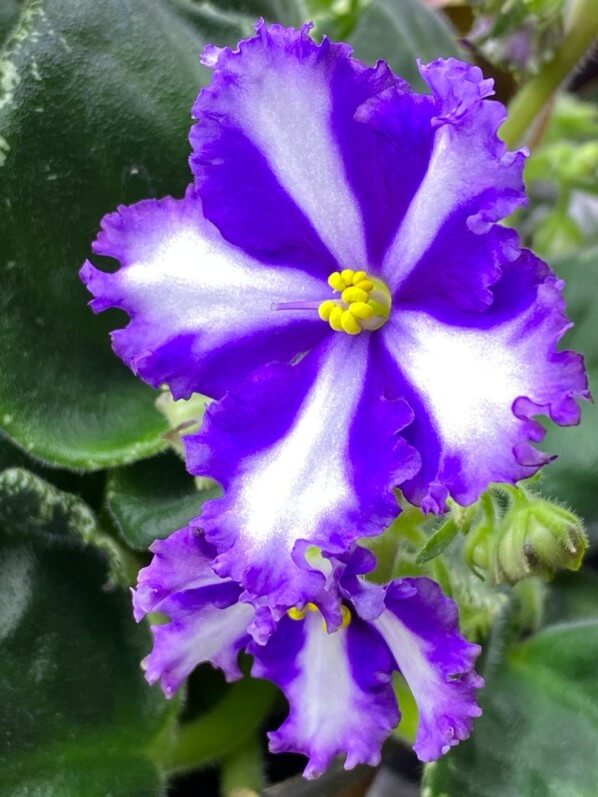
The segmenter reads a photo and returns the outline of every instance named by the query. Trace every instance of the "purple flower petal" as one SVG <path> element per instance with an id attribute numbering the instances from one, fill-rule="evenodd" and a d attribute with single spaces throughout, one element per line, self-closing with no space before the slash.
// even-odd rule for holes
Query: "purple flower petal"
<path id="1" fill-rule="evenodd" d="M 469 736 L 474 718 L 480 716 L 482 712 L 476 701 L 476 690 L 483 686 L 483 680 L 473 669 L 480 647 L 465 640 L 459 633 L 457 608 L 453 601 L 445 596 L 437 584 L 426 578 L 409 578 L 389 583 L 386 595 L 386 611 L 372 623 L 385 640 L 417 703 L 419 718 L 414 749 L 421 761 L 432 761 L 444 754 L 453 746 Z"/>
<path id="2" fill-rule="evenodd" d="M 327 332 L 315 311 L 307 315 L 272 311 L 272 303 L 295 300 L 318 301 L 328 296 L 329 289 L 325 282 L 293 268 L 265 266 L 226 242 L 203 216 L 201 202 L 191 189 L 184 199 L 147 200 L 105 216 L 94 249 L 95 253 L 119 259 L 122 268 L 112 274 L 101 271 L 88 262 L 82 268 L 81 277 L 94 297 L 90 305 L 97 313 L 113 306 L 124 310 L 132 317 L 129 326 L 112 333 L 114 350 L 133 370 L 154 387 L 167 383 L 176 397 L 188 397 L 193 390 L 218 397 L 254 368 L 273 360 L 287 360 L 312 345 Z"/>
<path id="3" fill-rule="evenodd" d="M 380 760 L 381 744 L 400 719 L 390 680 L 391 661 L 386 647 L 378 634 L 354 615 L 349 626 L 330 634 L 325 631 L 320 613 L 308 611 L 305 619 L 296 621 L 284 616 L 266 647 L 253 649 L 255 657 L 252 675 L 273 680 L 282 689 L 289 703 L 289 716 L 278 730 L 269 734 L 272 752 L 295 752 L 305 754 L 309 759 L 304 775 L 313 779 L 322 774 L 336 755 L 346 754 L 345 768 L 349 769 L 360 763 L 376 765 Z"/>
<path id="4" fill-rule="evenodd" d="M 153 649 L 143 662 L 147 680 L 152 684 L 159 680 L 166 696 L 171 697 L 198 664 L 208 661 L 223 670 L 228 680 L 242 677 L 237 662 L 239 652 L 249 641 L 248 627 L 254 618 L 255 610 L 251 604 L 238 601 L 241 589 L 233 581 L 218 577 L 210 567 L 211 550 L 195 529 L 183 528 L 164 540 L 153 544 L 154 558 L 149 566 L 140 571 L 138 587 L 133 596 L 136 620 L 140 621 L 147 612 L 158 612 L 169 617 L 171 621 L 160 625 L 152 625 Z"/>
<path id="5" fill-rule="evenodd" d="M 154 554 L 150 565 L 141 569 L 138 574 L 137 588 L 133 592 L 133 602 L 135 618 L 138 623 L 147 613 L 161 611 L 161 602 L 175 592 L 213 585 L 220 581 L 210 565 L 215 553 L 214 549 L 195 528 L 186 527 L 174 532 L 165 540 L 155 540 L 149 550 Z"/>
<path id="6" fill-rule="evenodd" d="M 469 247 L 488 249 L 489 243 L 476 241 L 470 233 L 487 233 L 493 224 L 510 213 L 525 201 L 522 173 L 525 151 L 508 152 L 496 132 L 506 117 L 505 106 L 485 98 L 493 92 L 493 80 L 484 80 L 480 68 L 452 59 L 440 59 L 420 67 L 421 73 L 432 89 L 434 106 L 428 123 L 435 132 L 426 172 L 388 249 L 381 273 L 394 292 L 410 278 L 422 282 L 436 295 L 446 295 L 460 305 L 484 307 L 489 301 L 488 288 L 500 274 L 495 254 L 484 258 L 484 252 L 468 254 Z M 399 118 L 405 100 L 395 88 L 364 104 L 359 113 L 360 118 L 391 136 L 401 136 L 403 125 Z M 420 270 L 424 272 L 416 277 L 412 272 Z"/>
<path id="7" fill-rule="evenodd" d="M 344 335 L 332 335 L 296 365 L 271 365 L 259 371 L 237 391 L 209 408 L 201 432 L 186 439 L 188 469 L 195 475 L 209 474 L 224 485 L 225 497 L 207 502 L 197 523 L 220 552 L 213 565 L 220 574 L 233 577 L 255 596 L 268 595 L 271 605 L 291 606 L 313 598 L 323 584 L 324 576 L 310 569 L 303 555 L 309 543 L 331 553 L 345 551 L 358 536 L 380 533 L 399 510 L 391 488 L 417 473 L 420 457 L 397 436 L 413 417 L 405 402 L 382 399 L 375 374 L 368 375 L 369 336 L 356 340 Z"/>
<path id="8" fill-rule="evenodd" d="M 200 93 L 193 112 L 199 123 L 191 131 L 194 152 L 191 163 L 207 215 L 227 239 L 263 259 L 284 262 L 291 252 L 304 269 L 326 276 L 336 267 L 366 268 L 379 261 L 426 169 L 433 133 L 430 124 L 432 104 L 411 94 L 406 83 L 381 62 L 373 69 L 351 57 L 351 47 L 324 39 L 319 45 L 309 37 L 310 24 L 296 30 L 259 22 L 255 37 L 241 42 L 237 50 L 208 47 L 202 62 L 215 70 L 211 85 Z M 405 95 L 400 138 L 385 135 L 355 118 L 361 104 L 393 85 Z"/>
<path id="9" fill-rule="evenodd" d="M 463 311 L 481 314 L 491 306 L 495 298 L 494 289 L 503 272 L 520 254 L 518 235 L 515 231 L 496 224 L 483 233 L 470 231 L 467 221 L 470 208 L 466 206 L 454 212 L 440 228 L 436 237 L 417 265 L 404 280 L 395 298 L 395 312 L 400 313 L 405 309 L 421 309 L 436 315 L 446 315 Z"/>
<path id="10" fill-rule="evenodd" d="M 345 554 L 338 554 L 333 560 L 334 576 L 337 588 L 341 596 L 350 601 L 362 619 L 370 622 L 379 616 L 385 608 L 385 587 L 360 577 L 376 568 L 376 557 L 372 552 L 360 546 L 356 545 Z"/>
<path id="11" fill-rule="evenodd" d="M 380 333 L 399 374 L 395 391 L 414 407 L 415 421 L 404 434 L 422 454 L 423 467 L 415 480 L 403 488 L 408 499 L 422 505 L 428 511 L 442 511 L 448 493 L 460 503 L 471 504 L 491 482 L 514 482 L 532 475 L 549 457 L 532 446 L 543 439 L 544 429 L 532 416 L 544 414 L 563 426 L 579 422 L 579 409 L 575 399 L 588 396 L 582 357 L 571 352 L 557 352 L 557 343 L 569 326 L 564 311 L 562 285 L 542 262 L 525 250 L 494 289 L 495 302 L 485 314 L 454 313 L 443 320 L 420 310 L 398 312 Z M 393 369 L 388 362 L 387 373 Z"/>

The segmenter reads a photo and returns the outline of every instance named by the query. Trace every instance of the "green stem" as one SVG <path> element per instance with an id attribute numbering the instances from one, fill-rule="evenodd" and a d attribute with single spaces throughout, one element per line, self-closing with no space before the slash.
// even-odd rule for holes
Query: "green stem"
<path id="1" fill-rule="evenodd" d="M 246 677 L 231 686 L 222 700 L 211 711 L 181 725 L 174 746 L 167 751 L 154 749 L 152 758 L 160 763 L 167 772 L 172 773 L 199 768 L 215 762 L 230 754 L 241 747 L 255 735 L 272 709 L 274 701 L 278 693 L 274 685 L 268 681 Z"/>
<path id="2" fill-rule="evenodd" d="M 596 0 L 579 0 L 572 11 L 570 26 L 552 59 L 543 67 L 539 73 L 523 86 L 510 103 L 509 110 L 509 117 L 501 129 L 501 136 L 510 148 L 516 147 L 525 137 L 530 127 L 540 112 L 575 66 L 584 55 L 598 35 L 598 14 L 596 10 Z"/>
<path id="3" fill-rule="evenodd" d="M 222 797 L 257 797 L 264 787 L 264 766 L 262 750 L 259 737 L 256 735 L 246 741 L 243 746 L 235 750 L 222 761 L 221 770 L 221 791 Z"/>

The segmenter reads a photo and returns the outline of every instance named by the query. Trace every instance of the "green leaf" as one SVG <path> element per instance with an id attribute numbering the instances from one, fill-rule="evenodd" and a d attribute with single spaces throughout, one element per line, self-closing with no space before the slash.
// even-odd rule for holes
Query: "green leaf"
<path id="1" fill-rule="evenodd" d="M 595 797 L 598 783 L 594 761 L 598 738 L 598 683 L 596 677 L 596 662 L 598 655 L 598 619 L 549 627 L 513 649 L 494 673 L 489 675 L 482 697 L 483 715 L 477 722 L 472 738 L 426 770 L 424 793 L 429 797 L 575 797 Z"/>
<path id="2" fill-rule="evenodd" d="M 542 491 L 561 500 L 581 514 L 588 521 L 598 521 L 598 404 L 583 402 L 582 421 L 578 427 L 568 428 L 550 426 L 546 440 L 542 447 L 547 451 L 558 455 L 558 459 L 543 469 Z M 580 351 L 585 357 L 591 388 L 596 394 L 598 387 L 598 304 L 595 300 L 595 287 L 598 281 L 598 247 L 594 247 L 554 263 L 557 274 L 566 280 L 565 294 L 570 318 L 575 322 L 575 326 L 565 337 L 561 347 Z"/>
<path id="3" fill-rule="evenodd" d="M 221 767 L 221 790 L 223 797 L 252 797 L 262 791 L 265 785 L 264 758 L 260 735 L 256 735 L 251 739 L 247 740 L 243 746 L 233 752 L 223 760 Z"/>
<path id="4" fill-rule="evenodd" d="M 5 0 L 0 6 L 0 47 L 2 46 L 5 40 L 14 26 L 20 12 L 19 7 L 21 3 L 16 0 Z"/>
<path id="5" fill-rule="evenodd" d="M 107 509 L 112 519 L 129 546 L 138 550 L 146 549 L 155 539 L 164 538 L 199 514 L 203 503 L 222 494 L 221 489 L 216 486 L 198 491 L 192 478 L 186 472 L 182 461 L 172 453 L 167 453 L 132 466 L 116 469 L 109 474 L 107 492 Z"/>
<path id="6" fill-rule="evenodd" d="M 63 466 L 90 469 L 120 464 L 151 455 L 163 447 L 164 420 L 154 408 L 154 393 L 133 376 L 110 350 L 108 331 L 127 322 L 116 310 L 95 318 L 86 305 L 89 297 L 77 277 L 103 215 L 120 204 L 152 196 L 181 195 L 190 180 L 188 134 L 192 101 L 207 77 L 197 58 L 208 39 L 227 44 L 250 32 L 250 4 L 244 14 L 210 5 L 196 5 L 178 0 L 101 0 L 32 0 L 10 4 L 0 17 L 0 76 L 0 273 L 2 277 L 0 307 L 0 423 L 6 434 L 35 457 Z"/>
<path id="7" fill-rule="evenodd" d="M 37 528 L 33 534 L 0 532 L 0 638 L 3 646 L 0 662 L 0 797 L 83 797 L 105 797 L 110 794 L 125 797 L 152 797 L 163 794 L 161 775 L 146 751 L 159 737 L 165 745 L 172 731 L 176 703 L 168 704 L 157 688 L 150 688 L 144 681 L 139 663 L 151 646 L 146 626 L 133 623 L 129 597 L 121 590 L 105 591 L 106 569 L 102 556 L 92 547 L 85 547 L 65 529 L 52 537 L 41 534 Z"/>
<path id="8" fill-rule="evenodd" d="M 349 38 L 357 56 L 369 63 L 374 63 L 381 58 L 387 60 L 392 68 L 419 90 L 426 87 L 418 72 L 416 60 L 421 59 L 424 63 L 441 56 L 465 58 L 465 54 L 456 45 L 455 34 L 446 18 L 426 6 L 418 0 L 372 0 L 358 17 L 357 23 Z"/>
<path id="9" fill-rule="evenodd" d="M 28 467 L 32 465 L 35 467 L 37 463 L 32 460 L 21 450 L 12 445 L 5 439 L 0 436 L 0 472 L 6 468 L 15 467 Z"/>
<path id="10" fill-rule="evenodd" d="M 126 587 L 129 583 L 126 554 L 116 541 L 98 528 L 96 517 L 89 507 L 77 496 L 61 490 L 38 476 L 23 468 L 9 468 L 0 472 L 0 527 L 21 535 L 41 534 L 48 538 L 64 539 L 72 535 L 77 536 L 83 543 L 95 546 L 105 554 L 109 563 L 112 580 Z"/>
<path id="11" fill-rule="evenodd" d="M 52 484 L 60 490 L 80 496 L 87 504 L 95 509 L 99 510 L 103 504 L 105 487 L 105 475 L 102 471 L 82 472 L 46 466 L 39 461 L 32 458 L 0 436 L 0 472 L 10 468 L 24 468 Z"/>
<path id="12" fill-rule="evenodd" d="M 423 564 L 439 556 L 450 544 L 458 534 L 459 529 L 454 519 L 451 517 L 441 525 L 428 540 L 419 552 L 416 559 L 416 564 Z"/>
<path id="13" fill-rule="evenodd" d="M 546 622 L 552 623 L 582 619 L 598 619 L 598 573 L 592 567 L 584 567 L 579 573 L 563 573 L 551 584 L 547 595 L 544 609 Z"/>
<path id="14" fill-rule="evenodd" d="M 177 742 L 172 754 L 165 756 L 164 763 L 169 771 L 178 772 L 207 766 L 231 754 L 236 753 L 246 744 L 250 742 L 271 711 L 274 703 L 279 693 L 274 684 L 268 681 L 246 677 L 230 686 L 221 700 L 207 712 L 192 720 L 181 725 Z"/>
<path id="15" fill-rule="evenodd" d="M 47 535 L 62 537 L 72 534 L 78 534 L 85 542 L 96 532 L 96 520 L 90 509 L 74 495 L 63 492 L 24 468 L 7 468 L 0 473 L 0 526 L 29 535 L 34 532 L 41 532 Z"/>

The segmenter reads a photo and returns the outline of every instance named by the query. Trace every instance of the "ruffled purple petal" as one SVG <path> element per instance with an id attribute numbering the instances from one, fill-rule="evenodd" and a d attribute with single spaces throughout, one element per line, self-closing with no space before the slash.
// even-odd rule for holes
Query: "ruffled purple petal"
<path id="1" fill-rule="evenodd" d="M 172 533 L 167 539 L 154 541 L 149 549 L 153 555 L 151 563 L 138 572 L 137 588 L 133 592 L 134 619 L 139 622 L 147 613 L 161 611 L 161 602 L 172 594 L 181 591 L 217 584 L 221 581 L 210 565 L 215 553 L 214 549 L 197 530 L 190 527 L 185 527 Z"/>
<path id="2" fill-rule="evenodd" d="M 276 631 L 265 647 L 253 649 L 255 657 L 252 674 L 275 682 L 283 691 L 289 703 L 289 716 L 279 729 L 269 734 L 272 752 L 296 752 L 307 756 L 309 760 L 304 775 L 308 778 L 315 778 L 322 774 L 336 755 L 346 755 L 345 768 L 349 769 L 361 763 L 376 765 L 380 760 L 381 745 L 400 718 L 390 680 L 391 661 L 387 648 L 378 633 L 354 616 L 348 627 L 330 634 L 325 631 L 321 615 L 316 612 L 308 612 L 304 620 L 281 619 Z"/>
<path id="3" fill-rule="evenodd" d="M 259 371 L 236 392 L 210 407 L 200 433 L 187 439 L 187 466 L 194 475 L 208 475 L 223 483 L 225 497 L 207 502 L 197 523 L 220 552 L 213 565 L 221 575 L 235 578 L 254 596 L 268 595 L 270 604 L 287 607 L 313 599 L 324 583 L 324 575 L 311 569 L 304 558 L 307 546 L 316 545 L 328 553 L 343 552 L 360 536 L 380 533 L 399 510 L 392 488 L 415 474 L 420 465 L 417 453 L 398 436 L 411 419 L 411 410 L 402 400 L 390 401 L 382 397 L 375 370 L 369 371 L 370 337 L 365 335 L 356 340 L 346 335 L 330 335 L 327 340 L 295 365 L 272 364 Z"/>
<path id="4" fill-rule="evenodd" d="M 475 235 L 489 233 L 494 223 L 510 213 L 525 201 L 522 174 L 525 152 L 507 152 L 505 144 L 498 138 L 497 131 L 506 117 L 505 106 L 486 98 L 493 93 L 493 80 L 484 80 L 480 68 L 453 59 L 440 59 L 420 67 L 421 73 L 433 91 L 433 110 L 429 118 L 429 128 L 434 131 L 432 148 L 425 174 L 388 249 L 381 273 L 395 293 L 405 287 L 416 294 L 425 288 L 433 295 L 467 308 L 484 308 L 491 300 L 489 289 L 499 276 L 501 261 L 515 256 L 509 234 L 494 232 L 491 240 L 476 241 Z M 360 108 L 360 118 L 391 136 L 401 136 L 400 112 L 404 98 L 394 89 Z"/>
<path id="5" fill-rule="evenodd" d="M 135 615 L 138 622 L 149 612 L 158 612 L 168 616 L 169 623 L 152 625 L 153 649 L 143 662 L 147 680 L 152 684 L 159 681 L 166 697 L 172 697 L 187 677 L 198 664 L 208 661 L 222 670 L 229 681 L 242 677 L 237 662 L 239 652 L 246 646 L 250 639 L 247 629 L 254 619 L 255 609 L 248 603 L 239 601 L 241 588 L 229 579 L 223 579 L 216 575 L 210 566 L 211 548 L 196 530 L 188 527 L 175 532 L 167 539 L 153 544 L 154 558 L 149 566 L 140 571 L 137 591 L 132 592 Z"/>
<path id="6" fill-rule="evenodd" d="M 469 736 L 474 719 L 482 713 L 476 701 L 476 691 L 483 686 L 483 680 L 473 669 L 481 648 L 463 638 L 459 632 L 457 608 L 453 601 L 445 596 L 437 584 L 426 578 L 409 578 L 389 583 L 386 594 L 386 611 L 372 623 L 385 640 L 399 669 L 408 683 L 418 707 L 419 717 L 414 749 L 421 761 L 433 761 L 446 753 L 450 748 Z"/>
<path id="7" fill-rule="evenodd" d="M 376 618 L 385 610 L 385 588 L 379 584 L 368 581 L 361 576 L 372 571 L 376 565 L 376 556 L 370 551 L 357 545 L 345 554 L 338 554 L 332 559 L 335 585 L 343 599 L 351 601 L 361 619 L 370 622 Z"/>
<path id="8" fill-rule="evenodd" d="M 326 329 L 315 312 L 273 312 L 272 303 L 300 300 L 314 303 L 328 296 L 329 289 L 325 282 L 294 268 L 266 266 L 227 243 L 203 216 L 201 202 L 192 189 L 183 199 L 147 200 L 105 216 L 101 231 L 93 247 L 95 253 L 120 260 L 121 268 L 113 273 L 102 272 L 86 261 L 80 276 L 94 297 L 91 306 L 96 313 L 115 306 L 131 316 L 128 326 L 112 333 L 114 350 L 131 369 L 154 387 L 167 383 L 176 398 L 189 396 L 194 390 L 218 398 L 253 369 L 273 360 L 287 361 L 320 340 Z"/>
<path id="9" fill-rule="evenodd" d="M 494 289 L 494 302 L 485 313 L 440 313 L 435 316 L 420 309 L 398 312 L 380 332 L 380 341 L 391 354 L 384 370 L 389 379 L 394 369 L 395 395 L 404 397 L 414 411 L 415 419 L 404 435 L 422 453 L 422 467 L 416 478 L 402 487 L 406 497 L 428 511 L 443 512 L 448 494 L 463 505 L 475 501 L 491 482 L 514 482 L 532 476 L 550 457 L 534 448 L 546 432 L 533 416 L 546 415 L 563 426 L 578 423 L 580 414 L 576 399 L 588 396 L 583 360 L 575 353 L 557 350 L 558 342 L 569 326 L 564 310 L 562 286 L 545 264 L 524 250 L 518 260 L 510 265 Z"/>
<path id="10" fill-rule="evenodd" d="M 227 239 L 263 259 L 288 263 L 288 253 L 305 269 L 325 276 L 336 267 L 364 268 L 378 263 L 426 169 L 433 137 L 430 122 L 432 103 L 411 93 L 406 83 L 381 62 L 372 68 L 351 57 L 351 47 L 324 39 L 317 45 L 309 35 L 311 24 L 296 30 L 258 22 L 256 36 L 240 43 L 237 50 L 208 47 L 202 62 L 215 70 L 211 85 L 200 93 L 193 111 L 199 122 L 190 132 L 194 152 L 191 163 L 207 215 Z M 404 96 L 401 111 L 401 137 L 390 137 L 359 120 L 359 106 L 393 86 Z"/>
<path id="11" fill-rule="evenodd" d="M 417 265 L 404 280 L 394 300 L 395 313 L 400 313 L 407 309 L 420 309 L 437 316 L 451 317 L 451 314 L 464 312 L 484 313 L 495 300 L 494 290 L 504 271 L 520 254 L 518 234 L 514 230 L 495 224 L 483 233 L 471 231 L 467 224 L 468 208 L 454 212 L 442 226 L 434 240 Z"/>

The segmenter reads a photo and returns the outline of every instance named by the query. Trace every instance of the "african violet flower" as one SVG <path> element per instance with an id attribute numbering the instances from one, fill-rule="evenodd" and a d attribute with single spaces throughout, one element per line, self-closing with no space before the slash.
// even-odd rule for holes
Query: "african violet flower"
<path id="1" fill-rule="evenodd" d="M 216 547 L 215 569 L 274 606 L 300 605 L 322 589 L 322 575 L 308 566 L 304 553 L 311 544 L 336 555 L 362 536 L 380 533 L 398 511 L 393 487 L 426 511 L 441 512 L 449 495 L 462 504 L 473 502 L 490 482 L 513 482 L 533 474 L 549 457 L 532 447 L 545 433 L 533 416 L 544 413 L 561 425 L 578 423 L 576 398 L 587 393 L 581 357 L 555 348 L 567 326 L 560 283 L 544 262 L 520 247 L 516 233 L 496 223 L 523 203 L 523 151 L 508 152 L 496 133 L 506 114 L 479 68 L 448 58 L 419 67 L 432 93 L 418 95 L 382 61 L 370 68 L 352 57 L 348 45 L 311 41 L 308 24 L 299 31 L 259 22 L 256 35 L 234 50 L 207 47 L 202 60 L 215 74 L 195 103 L 191 165 L 196 180 L 183 199 L 148 200 L 107 215 L 93 251 L 120 260 L 121 270 L 107 274 L 86 263 L 81 275 L 93 295 L 93 310 L 120 307 L 132 317 L 128 326 L 113 333 L 114 349 L 132 369 L 153 386 L 167 384 L 177 399 L 197 391 L 216 398 L 199 433 L 188 439 L 187 462 L 192 474 L 212 476 L 224 485 L 224 498 L 208 502 L 196 523 Z"/>
<path id="2" fill-rule="evenodd" d="M 322 593 L 302 610 L 292 609 L 270 624 L 252 603 L 244 602 L 241 587 L 229 578 L 221 578 L 210 568 L 214 552 L 197 529 L 184 528 L 151 546 L 155 556 L 150 566 L 141 571 L 134 599 L 136 619 L 140 620 L 149 612 L 160 612 L 170 617 L 167 623 L 153 626 L 154 647 L 144 664 L 150 684 L 159 680 L 166 695 L 171 696 L 198 663 L 209 661 L 222 670 L 230 681 L 241 676 L 237 661 L 239 651 L 246 648 L 254 655 L 252 674 L 278 683 L 289 703 L 289 716 L 279 729 L 269 735 L 272 752 L 296 751 L 310 758 L 304 775 L 314 778 L 325 769 L 336 754 L 346 754 L 346 769 L 361 763 L 378 764 L 381 744 L 400 719 L 391 682 L 391 671 L 399 669 L 410 686 L 420 712 L 414 749 L 422 761 L 433 761 L 469 735 L 473 719 L 481 713 L 474 696 L 483 681 L 472 669 L 480 649 L 459 635 L 455 604 L 428 578 L 409 578 L 393 581 L 383 588 L 365 581 L 362 574 L 372 569 L 373 556 L 357 547 L 341 560 L 324 561 L 327 583 Z"/>

